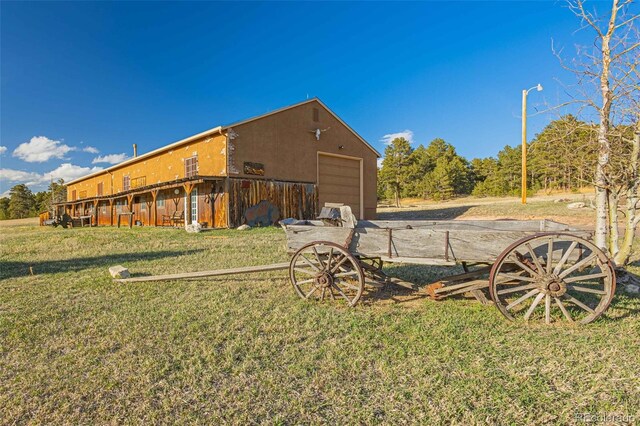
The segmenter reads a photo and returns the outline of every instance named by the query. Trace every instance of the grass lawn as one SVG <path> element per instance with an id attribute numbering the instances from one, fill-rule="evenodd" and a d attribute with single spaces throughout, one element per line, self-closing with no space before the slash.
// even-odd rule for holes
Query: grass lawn
<path id="1" fill-rule="evenodd" d="M 575 413 L 628 414 L 640 420 L 640 300 L 619 292 L 605 316 L 590 325 L 515 325 L 506 321 L 495 308 L 464 299 L 435 302 L 406 293 L 370 292 L 355 309 L 329 302 L 311 303 L 297 299 L 284 271 L 219 279 L 127 284 L 113 284 L 106 268 L 121 263 L 135 274 L 158 274 L 287 261 L 283 232 L 278 228 L 186 234 L 183 230 L 147 228 L 125 229 L 101 228 L 59 229 L 21 225 L 2 228 L 0 267 L 0 423 L 148 423 L 387 424 L 410 423 L 437 424 L 511 424 L 578 423 Z M 399 271 L 425 284 L 445 272 L 442 268 L 410 267 Z"/>

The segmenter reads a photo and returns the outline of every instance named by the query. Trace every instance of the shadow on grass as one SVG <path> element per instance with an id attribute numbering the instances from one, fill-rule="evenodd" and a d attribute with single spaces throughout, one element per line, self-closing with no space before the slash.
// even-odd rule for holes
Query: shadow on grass
<path id="1" fill-rule="evenodd" d="M 377 219 L 382 220 L 442 220 L 453 219 L 463 214 L 467 211 L 476 206 L 459 206 L 457 207 L 453 207 L 437 209 L 413 210 L 386 212 L 378 212 Z"/>
<path id="2" fill-rule="evenodd" d="M 366 293 L 362 299 L 364 304 L 374 304 L 380 302 L 390 302 L 396 304 L 410 304 L 424 300 L 431 300 L 425 290 L 425 286 L 441 279 L 464 272 L 461 266 L 433 266 L 409 264 L 395 265 L 386 264 L 384 270 L 387 275 L 416 285 L 418 289 L 413 290 L 400 286 L 392 284 L 388 284 L 383 288 L 373 290 Z M 469 299 L 462 294 L 452 296 L 452 298 L 463 299 Z M 485 297 L 489 298 L 488 291 Z M 472 270 L 477 268 L 471 267 Z"/>
<path id="3" fill-rule="evenodd" d="M 119 253 L 100 256 L 72 258 L 68 259 L 48 261 L 18 262 L 14 261 L 0 261 L 0 280 L 27 276 L 31 274 L 30 268 L 33 268 L 33 274 L 38 275 L 65 272 L 78 272 L 82 270 L 98 267 L 103 267 L 107 268 L 121 263 L 128 262 L 144 261 L 188 255 L 203 251 L 206 249 L 191 249 L 193 250 L 169 251 L 141 252 L 135 253 Z"/>

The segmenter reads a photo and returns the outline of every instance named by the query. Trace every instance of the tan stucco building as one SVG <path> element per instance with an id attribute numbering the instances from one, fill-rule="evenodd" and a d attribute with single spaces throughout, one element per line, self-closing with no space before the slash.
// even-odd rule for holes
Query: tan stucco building
<path id="1" fill-rule="evenodd" d="M 60 214 L 64 208 L 72 217 L 91 216 L 95 225 L 114 225 L 119 213 L 132 212 L 135 220 L 144 225 L 166 225 L 168 218 L 182 216 L 187 223 L 198 222 L 207 227 L 234 227 L 243 223 L 246 210 L 265 199 L 279 208 L 281 218 L 290 217 L 310 219 L 316 216 L 321 206 L 328 202 L 348 204 L 359 219 L 374 219 L 376 214 L 376 195 L 377 159 L 381 155 L 318 99 L 315 98 L 228 126 L 219 126 L 130 159 L 121 163 L 69 182 L 67 188 L 67 202 L 57 206 Z"/>

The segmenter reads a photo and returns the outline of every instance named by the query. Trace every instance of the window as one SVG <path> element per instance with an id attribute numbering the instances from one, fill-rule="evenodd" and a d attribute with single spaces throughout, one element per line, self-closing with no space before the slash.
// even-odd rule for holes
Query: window
<path id="1" fill-rule="evenodd" d="M 143 177 L 138 177 L 130 180 L 130 188 L 133 189 L 145 186 L 146 184 L 146 176 L 141 176 Z"/>
<path id="2" fill-rule="evenodd" d="M 102 196 L 103 194 L 103 183 L 101 182 L 97 184 L 97 196 Z"/>
<path id="3" fill-rule="evenodd" d="M 160 193 L 157 195 L 156 202 L 157 207 L 161 207 L 164 208 L 165 206 L 165 199 L 163 193 Z"/>
<path id="4" fill-rule="evenodd" d="M 77 199 L 76 196 L 76 190 L 72 190 L 71 195 L 71 200 L 74 201 Z"/>
<path id="5" fill-rule="evenodd" d="M 187 178 L 194 177 L 197 175 L 198 163 L 197 156 L 192 156 L 194 157 L 186 158 L 185 161 L 185 177 Z"/>
<path id="6" fill-rule="evenodd" d="M 80 191 L 79 193 L 79 197 L 80 199 L 87 198 L 87 192 L 85 189 L 84 191 Z"/>
<path id="7" fill-rule="evenodd" d="M 128 191 L 130 188 L 130 177 L 128 176 L 123 176 L 123 180 L 122 189 L 124 191 Z"/>
<path id="8" fill-rule="evenodd" d="M 314 122 L 318 122 L 319 120 L 319 112 L 318 108 L 313 108 L 313 120 Z"/>

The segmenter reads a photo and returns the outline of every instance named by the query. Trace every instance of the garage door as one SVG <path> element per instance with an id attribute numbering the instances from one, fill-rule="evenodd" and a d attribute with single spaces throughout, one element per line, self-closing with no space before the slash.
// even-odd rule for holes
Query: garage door
<path id="1" fill-rule="evenodd" d="M 319 204 L 321 208 L 326 203 L 342 203 L 350 206 L 352 211 L 357 218 L 361 218 L 360 204 L 361 196 L 360 189 L 361 185 L 360 178 L 360 160 L 356 159 L 330 156 L 329 155 L 319 154 L 318 159 L 318 172 Z"/>

